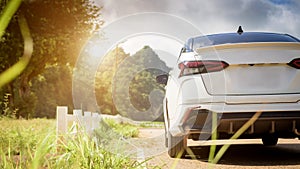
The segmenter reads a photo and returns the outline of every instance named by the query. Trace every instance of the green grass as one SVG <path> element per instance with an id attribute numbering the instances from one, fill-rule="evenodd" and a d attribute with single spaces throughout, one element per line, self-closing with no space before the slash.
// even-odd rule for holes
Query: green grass
<path id="1" fill-rule="evenodd" d="M 30 168 L 34 169 L 41 168 L 63 168 L 108 168 L 141 168 L 140 163 L 127 157 L 122 156 L 118 154 L 114 154 L 105 150 L 103 145 L 99 144 L 95 139 L 89 139 L 91 138 L 82 132 L 75 136 L 74 135 L 64 136 L 61 144 L 57 144 L 56 133 L 55 120 L 40 119 L 24 120 L 0 119 L 0 168 L 10 169 L 11 168 Z M 118 125 L 111 122 L 116 130 L 122 132 L 128 136 L 132 136 L 137 135 L 132 132 L 125 131 L 127 127 L 121 127 Z"/>
<path id="2" fill-rule="evenodd" d="M 145 122 L 141 122 L 139 125 L 140 127 L 145 128 L 164 128 L 164 122 L 154 122 L 148 121 L 150 122 L 146 121 Z"/>
<path id="3" fill-rule="evenodd" d="M 104 122 L 110 127 L 117 133 L 127 138 L 138 137 L 139 131 L 138 127 L 136 125 L 128 124 L 129 123 L 120 124 L 111 119 L 104 119 Z"/>

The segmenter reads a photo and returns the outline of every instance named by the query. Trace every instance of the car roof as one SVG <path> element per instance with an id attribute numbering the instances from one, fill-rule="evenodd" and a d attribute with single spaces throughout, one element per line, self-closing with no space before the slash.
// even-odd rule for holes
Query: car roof
<path id="1" fill-rule="evenodd" d="M 225 44 L 236 43 L 245 43 L 266 42 L 289 42 L 300 43 L 300 40 L 288 34 L 273 33 L 265 32 L 245 32 L 241 34 L 235 33 L 230 33 L 214 34 L 203 36 L 199 36 L 188 39 L 187 43 L 185 45 L 186 49 L 192 51 L 193 49 L 210 46 Z"/>

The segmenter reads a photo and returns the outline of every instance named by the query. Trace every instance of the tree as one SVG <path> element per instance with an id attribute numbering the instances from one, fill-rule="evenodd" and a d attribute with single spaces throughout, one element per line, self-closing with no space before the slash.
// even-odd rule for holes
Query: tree
<path id="1" fill-rule="evenodd" d="M 135 66 L 141 66 L 142 71 L 136 74 L 130 83 L 129 89 L 130 103 L 140 112 L 136 113 L 130 112 L 126 112 L 127 115 L 136 120 L 162 120 L 162 103 L 164 95 L 163 96 L 164 91 L 164 87 L 156 82 L 156 76 L 167 73 L 171 70 L 166 65 L 153 50 L 150 46 L 146 46 L 140 50 L 134 55 L 133 54 L 132 59 L 127 60 L 128 64 L 132 64 Z M 150 92 L 154 92 L 152 98 L 150 98 Z M 125 108 L 128 105 L 124 105 L 123 111 L 129 108 Z M 150 66 L 149 65 L 157 68 L 146 68 Z M 129 75 L 131 71 L 127 71 Z M 125 69 L 128 66 L 124 66 Z M 150 105 L 150 103 L 150 99 L 152 101 Z"/>
<path id="2" fill-rule="evenodd" d="M 136 120 L 154 120 L 158 118 L 162 119 L 162 117 L 158 117 L 162 112 L 162 102 L 164 90 L 164 87 L 155 82 L 156 76 L 165 73 L 161 70 L 165 70 L 168 72 L 170 69 L 166 65 L 149 46 L 146 46 L 132 56 L 126 54 L 122 48 L 117 48 L 109 53 L 105 56 L 102 63 L 99 67 L 96 78 L 96 93 L 98 104 L 101 110 L 101 113 L 110 114 L 121 114 Z M 156 92 L 152 104 L 152 110 L 149 98 L 151 92 L 156 90 L 162 92 Z M 132 105 L 138 112 L 131 112 L 128 103 Z M 150 65 L 155 65 L 161 69 L 147 68 Z M 123 82 L 129 82 L 128 90 L 125 86 Z M 113 100 L 112 92 L 116 92 L 115 97 Z M 120 100 L 122 102 L 114 102 L 114 99 Z M 115 104 L 119 104 L 117 111 L 115 105 Z M 135 70 L 143 70 L 137 73 Z M 130 95 L 127 95 L 128 91 Z"/>
<path id="3" fill-rule="evenodd" d="M 55 110 L 57 105 L 61 105 L 68 106 L 72 110 L 73 105 L 72 100 L 72 68 L 68 65 L 56 65 L 54 66 L 50 66 L 46 68 L 42 74 L 41 74 L 32 81 L 32 90 L 38 99 L 38 103 L 34 109 L 35 113 L 35 117 L 40 117 L 55 118 L 56 114 Z"/>
<path id="4" fill-rule="evenodd" d="M 33 38 L 34 46 L 33 54 L 29 64 L 23 73 L 16 79 L 1 89 L 0 94 L 11 93 L 10 104 L 11 107 L 16 107 L 17 105 L 30 104 L 32 105 L 27 107 L 34 107 L 34 104 L 33 104 L 27 100 L 35 97 L 32 91 L 32 80 L 40 75 L 50 66 L 55 66 L 57 65 L 64 66 L 68 65 L 73 67 L 81 49 L 85 42 L 91 35 L 95 31 L 99 30 L 103 22 L 99 17 L 101 8 L 97 6 L 92 2 L 88 0 L 74 1 L 46 0 L 38 0 L 34 1 L 24 1 L 19 9 L 17 14 L 13 17 L 0 43 L 1 48 L 0 53 L 1 60 L 0 65 L 0 73 L 8 68 L 17 61 L 22 53 L 22 48 L 23 44 L 18 25 L 17 19 L 21 14 L 24 15 L 27 21 Z M 28 111 L 21 108 L 18 114 L 24 116 Z M 1 3 L 1 9 L 7 4 Z"/>
<path id="5" fill-rule="evenodd" d="M 97 101 L 101 111 L 101 113 L 108 114 L 112 114 L 114 115 L 118 113 L 115 106 L 114 105 L 112 95 L 112 91 L 114 90 L 112 85 L 113 79 L 119 66 L 122 62 L 122 61 L 128 57 L 130 56 L 124 52 L 123 48 L 117 47 L 106 55 L 102 61 L 101 65 L 99 65 L 99 68 L 96 75 L 96 89 L 95 89 Z"/>

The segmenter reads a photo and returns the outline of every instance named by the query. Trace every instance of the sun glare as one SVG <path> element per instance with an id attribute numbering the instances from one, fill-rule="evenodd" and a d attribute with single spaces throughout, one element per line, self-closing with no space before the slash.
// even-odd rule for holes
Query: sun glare
<path id="1" fill-rule="evenodd" d="M 116 48 L 116 47 L 120 47 L 124 49 L 124 51 L 132 56 L 133 55 L 138 51 L 142 49 L 145 45 L 151 47 L 162 60 L 165 61 L 168 66 L 172 66 L 175 64 L 176 60 L 177 57 L 183 44 L 176 39 L 174 38 L 163 35 L 153 34 L 139 34 L 141 35 L 137 35 L 129 37 L 115 44 L 115 46 L 112 46 L 110 50 L 112 50 Z M 100 58 L 102 57 L 103 53 L 101 55 L 101 45 L 98 44 L 100 43 L 90 42 L 86 52 L 89 54 L 91 59 L 95 59 Z"/>
<path id="2" fill-rule="evenodd" d="M 89 52 L 89 54 L 93 57 L 100 57 L 99 54 L 100 56 L 100 51 L 101 51 L 100 47 L 97 45 L 91 45 L 88 52 Z"/>
<path id="3" fill-rule="evenodd" d="M 129 55 L 134 55 L 137 51 L 141 50 L 144 46 L 148 46 L 152 48 L 158 55 L 162 60 L 166 62 L 168 66 L 173 66 L 174 62 L 176 61 L 176 57 L 177 57 L 183 45 L 183 43 L 174 38 L 165 36 L 166 35 L 150 34 L 144 34 L 131 37 L 130 37 L 118 45 L 123 48 L 125 52 L 131 54 Z"/>

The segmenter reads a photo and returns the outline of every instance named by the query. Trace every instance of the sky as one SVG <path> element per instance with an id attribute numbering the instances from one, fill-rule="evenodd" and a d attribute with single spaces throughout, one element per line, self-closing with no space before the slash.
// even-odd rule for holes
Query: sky
<path id="1" fill-rule="evenodd" d="M 275 32 L 282 33 L 286 33 L 294 36 L 300 38 L 300 0 L 96 0 L 96 3 L 103 7 L 102 12 L 102 16 L 105 23 L 104 28 L 106 27 L 109 32 L 112 27 L 116 27 L 113 32 L 118 33 L 127 31 L 122 37 L 121 33 L 119 38 L 126 52 L 133 54 L 144 45 L 148 45 L 157 50 L 161 50 L 161 46 L 166 46 L 172 42 L 176 49 L 190 36 L 211 34 L 229 32 L 236 32 L 240 24 L 245 31 Z M 142 16 L 143 13 L 148 13 L 148 15 L 158 13 L 166 16 L 166 18 L 158 16 L 149 16 Z M 178 55 L 178 50 L 169 50 L 173 56 Z M 112 34 L 107 34 L 106 38 L 111 38 Z M 154 34 L 152 41 L 149 32 Z M 164 37 L 171 37 L 168 42 Z M 147 35 L 143 36 L 143 29 Z M 160 39 L 158 34 L 162 35 Z M 185 29 L 182 25 L 186 25 Z M 144 27 L 152 27 L 148 29 Z M 168 51 L 167 48 L 164 52 Z"/>
<path id="2" fill-rule="evenodd" d="M 267 31 L 287 33 L 291 34 L 300 38 L 300 0 L 208 0 L 147 0 L 98 0 L 99 4 L 103 6 L 103 18 L 108 24 L 119 18 L 129 15 L 144 12 L 161 12 L 175 15 L 184 18 L 199 27 L 203 33 L 207 34 L 225 32 L 230 32 L 235 31 L 239 25 L 242 25 L 246 31 Z"/>

